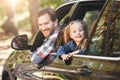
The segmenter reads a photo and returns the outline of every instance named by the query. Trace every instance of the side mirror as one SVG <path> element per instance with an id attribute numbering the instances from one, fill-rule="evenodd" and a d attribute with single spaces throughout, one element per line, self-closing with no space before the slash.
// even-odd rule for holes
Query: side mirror
<path id="1" fill-rule="evenodd" d="M 22 35 L 19 35 L 14 38 L 13 39 L 11 43 L 11 47 L 14 49 L 19 50 L 25 50 L 30 49 L 30 46 L 28 44 L 28 38 L 26 34 Z"/>

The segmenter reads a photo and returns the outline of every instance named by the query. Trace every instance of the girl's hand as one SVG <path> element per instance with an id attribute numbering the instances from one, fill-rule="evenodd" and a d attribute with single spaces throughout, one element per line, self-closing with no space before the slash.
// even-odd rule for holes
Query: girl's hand
<path id="1" fill-rule="evenodd" d="M 63 60 L 63 61 L 68 60 L 71 56 L 68 54 L 62 54 L 61 57 Z"/>

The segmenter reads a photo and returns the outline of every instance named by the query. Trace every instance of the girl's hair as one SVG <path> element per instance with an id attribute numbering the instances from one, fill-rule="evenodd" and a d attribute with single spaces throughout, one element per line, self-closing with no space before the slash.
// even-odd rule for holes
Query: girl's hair
<path id="1" fill-rule="evenodd" d="M 83 29 L 85 34 L 85 39 L 82 44 L 79 44 L 81 45 L 76 47 L 86 48 L 85 47 L 88 40 L 88 31 L 87 26 L 85 22 L 80 20 L 74 20 L 76 21 L 71 21 L 64 29 L 64 39 L 65 45 L 68 41 L 72 40 L 70 37 L 70 26 L 76 23 L 77 23 L 81 26 L 82 26 Z"/>

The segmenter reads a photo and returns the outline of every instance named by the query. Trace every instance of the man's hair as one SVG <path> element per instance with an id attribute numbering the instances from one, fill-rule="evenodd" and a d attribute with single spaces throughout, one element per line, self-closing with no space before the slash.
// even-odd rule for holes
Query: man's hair
<path id="1" fill-rule="evenodd" d="M 37 17 L 39 17 L 45 14 L 48 14 L 53 22 L 54 21 L 57 19 L 56 12 L 51 8 L 47 7 L 43 9 L 38 12 Z"/>

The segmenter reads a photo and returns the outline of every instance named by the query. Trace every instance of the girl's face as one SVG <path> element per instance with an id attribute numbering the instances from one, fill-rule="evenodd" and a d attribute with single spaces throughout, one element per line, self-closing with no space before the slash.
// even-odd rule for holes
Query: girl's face
<path id="1" fill-rule="evenodd" d="M 81 24 L 77 23 L 75 23 L 71 25 L 70 28 L 70 38 L 72 38 L 76 43 L 78 45 L 83 41 L 85 37 L 85 33 L 83 29 Z"/>

